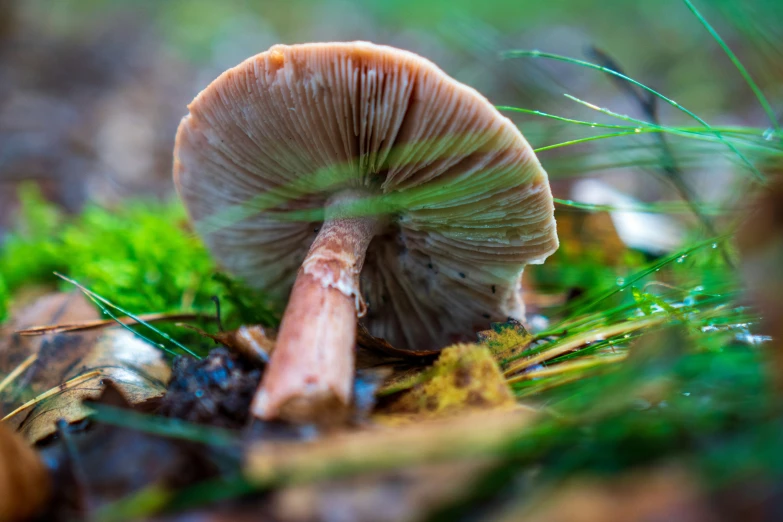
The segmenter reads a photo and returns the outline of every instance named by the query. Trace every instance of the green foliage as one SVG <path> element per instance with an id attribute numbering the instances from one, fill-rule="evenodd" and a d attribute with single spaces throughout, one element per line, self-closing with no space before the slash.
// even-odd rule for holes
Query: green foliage
<path id="1" fill-rule="evenodd" d="M 22 191 L 22 208 L 16 230 L 7 238 L 0 255 L 0 309 L 6 306 L 10 294 L 29 284 L 58 284 L 64 289 L 73 289 L 66 283 L 61 283 L 52 273 L 56 271 L 68 275 L 100 295 L 135 314 L 155 312 L 190 311 L 213 315 L 215 307 L 211 296 L 219 296 L 224 302 L 224 320 L 229 328 L 244 321 L 272 325 L 276 319 L 261 296 L 224 275 L 214 276 L 217 268 L 200 240 L 189 230 L 185 213 L 179 202 L 131 201 L 110 210 L 91 204 L 77 218 L 68 218 L 42 199 L 35 187 L 29 186 Z"/>

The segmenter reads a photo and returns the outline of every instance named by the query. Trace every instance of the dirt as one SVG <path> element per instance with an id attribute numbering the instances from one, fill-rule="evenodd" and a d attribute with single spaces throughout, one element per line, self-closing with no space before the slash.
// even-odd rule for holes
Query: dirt
<path id="1" fill-rule="evenodd" d="M 206 358 L 199 360 L 188 357 L 180 357 L 174 361 L 172 381 L 157 413 L 163 416 L 177 418 L 197 423 L 232 429 L 240 429 L 248 423 L 250 405 L 262 374 L 261 370 L 224 348 L 220 347 L 213 350 Z"/>

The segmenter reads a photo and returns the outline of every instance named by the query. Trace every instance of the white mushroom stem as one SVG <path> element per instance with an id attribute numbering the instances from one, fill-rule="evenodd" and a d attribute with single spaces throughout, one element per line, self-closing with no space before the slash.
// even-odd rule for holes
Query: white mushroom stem
<path id="1" fill-rule="evenodd" d="M 359 278 L 369 244 L 382 226 L 378 217 L 343 217 L 344 204 L 361 196 L 354 192 L 344 192 L 330 200 L 327 204 L 325 220 L 306 257 L 295 281 L 281 325 L 276 346 L 252 405 L 253 414 L 262 419 L 282 419 L 294 422 L 318 422 L 339 416 L 339 412 L 345 412 L 351 400 L 354 369 L 354 352 L 357 318 L 365 314 L 365 306 L 359 290 Z"/>

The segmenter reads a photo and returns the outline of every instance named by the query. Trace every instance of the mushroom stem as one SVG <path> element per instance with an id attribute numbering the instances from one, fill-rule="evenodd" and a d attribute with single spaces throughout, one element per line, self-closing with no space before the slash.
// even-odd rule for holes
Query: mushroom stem
<path id="1" fill-rule="evenodd" d="M 359 279 L 368 246 L 381 227 L 380 219 L 374 216 L 354 217 L 343 215 L 344 204 L 361 196 L 352 191 L 341 193 L 327 201 L 326 218 L 303 263 L 293 287 L 282 321 L 276 346 L 252 405 L 252 414 L 262 419 L 281 419 L 293 422 L 334 422 L 351 402 L 357 318 L 363 316 L 366 308 L 359 289 Z"/>

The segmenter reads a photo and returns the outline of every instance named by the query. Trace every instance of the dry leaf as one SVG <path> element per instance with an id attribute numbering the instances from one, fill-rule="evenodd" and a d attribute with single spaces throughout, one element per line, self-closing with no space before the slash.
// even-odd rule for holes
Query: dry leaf
<path id="1" fill-rule="evenodd" d="M 353 473 L 403 469 L 411 465 L 420 465 L 461 459 L 492 458 L 503 454 L 509 442 L 531 424 L 538 414 L 532 410 L 516 409 L 511 411 L 499 410 L 465 412 L 461 415 L 409 424 L 393 428 L 380 426 L 354 432 L 342 432 L 308 442 L 262 442 L 254 444 L 247 450 L 244 469 L 246 478 L 260 485 L 298 484 Z"/>
<path id="2" fill-rule="evenodd" d="M 267 329 L 260 325 L 242 325 L 236 330 L 211 334 L 191 325 L 185 324 L 178 325 L 196 332 L 204 337 L 211 339 L 225 346 L 230 350 L 243 357 L 249 362 L 259 365 L 266 364 L 275 346 L 276 332 L 271 329 Z"/>
<path id="3" fill-rule="evenodd" d="M 9 336 L 0 341 L 0 372 L 9 373 L 32 355 L 37 359 L 7 386 L 2 396 L 6 417 L 5 423 L 20 431 L 28 441 L 35 442 L 54 433 L 56 420 L 62 418 L 71 423 L 83 419 L 89 411 L 80 403 L 86 398 L 97 398 L 103 388 L 104 379 L 112 380 L 132 404 L 162 395 L 171 372 L 160 351 L 125 329 L 111 328 L 100 331 L 95 331 L 49 334 L 33 337 Z M 45 297 L 19 313 L 12 326 L 16 331 L 35 324 L 74 323 L 95 320 L 98 314 L 81 294 L 54 294 Z"/>
<path id="4" fill-rule="evenodd" d="M 40 511 L 49 496 L 51 488 L 50 478 L 46 469 L 38 454 L 16 433 L 0 424 L 0 521 L 9 521 L 26 519 Z"/>
<path id="5" fill-rule="evenodd" d="M 772 338 L 767 353 L 776 369 L 771 373 L 778 393 L 783 393 L 783 305 L 783 273 L 780 269 L 783 264 L 783 177 L 777 176 L 769 188 L 754 204 L 754 212 L 735 236 L 742 255 L 741 271 L 746 287 L 746 292 L 761 312 L 762 320 L 762 331 Z"/>
<path id="6" fill-rule="evenodd" d="M 493 463 L 492 459 L 472 459 L 424 465 L 414 465 L 390 472 L 373 473 L 345 479 L 332 480 L 280 489 L 271 496 L 270 505 L 264 507 L 264 513 L 269 513 L 274 520 L 284 522 L 301 522 L 334 520 L 338 513 L 341 520 L 376 522 L 409 522 L 426 520 L 433 509 L 459 499 L 474 482 L 476 478 L 489 470 Z"/>
<path id="7" fill-rule="evenodd" d="M 611 478 L 586 477 L 573 479 L 536 501 L 527 500 L 519 505 L 513 507 L 499 517 L 495 518 L 495 522 L 511 522 L 522 520 L 533 522 L 567 522 L 621 521 L 634 522 L 656 521 L 705 522 L 720 520 L 699 488 L 696 477 L 678 467 L 663 467 L 655 469 L 638 471 Z"/>

